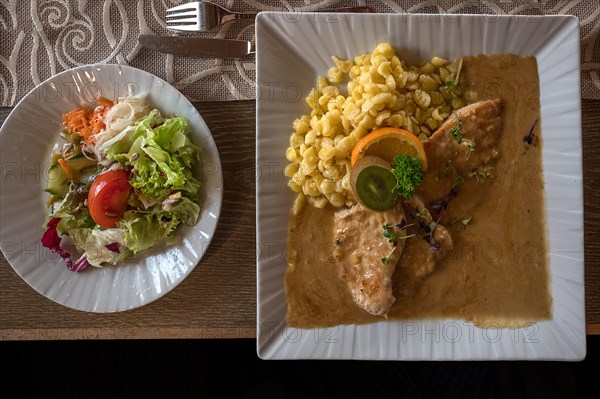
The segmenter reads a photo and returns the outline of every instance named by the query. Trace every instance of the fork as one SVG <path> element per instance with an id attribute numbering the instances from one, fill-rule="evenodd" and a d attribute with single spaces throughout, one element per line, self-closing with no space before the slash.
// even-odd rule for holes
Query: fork
<path id="1" fill-rule="evenodd" d="M 177 6 L 167 9 L 166 22 L 168 29 L 182 31 L 206 31 L 221 25 L 229 21 L 254 19 L 257 13 L 253 12 L 241 13 L 243 12 L 233 12 L 227 9 L 209 1 L 196 1 Z M 372 12 L 372 8 L 367 6 L 360 6 L 356 7 L 348 7 L 323 10 L 318 10 L 322 12 Z"/>

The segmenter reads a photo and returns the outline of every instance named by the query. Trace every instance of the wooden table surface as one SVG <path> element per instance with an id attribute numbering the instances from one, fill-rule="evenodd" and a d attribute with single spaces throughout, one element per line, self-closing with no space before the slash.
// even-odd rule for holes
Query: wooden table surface
<path id="1" fill-rule="evenodd" d="M 69 309 L 47 299 L 28 286 L 13 270 L 4 257 L 0 254 L 0 340 L 171 338 L 254 338 L 256 321 L 256 288 L 255 181 L 255 106 L 253 101 L 195 103 L 214 137 L 221 157 L 224 180 L 223 208 L 215 237 L 202 260 L 192 273 L 177 287 L 162 298 L 144 307 L 115 314 L 94 314 Z M 600 247 L 597 242 L 600 232 L 600 101 L 583 100 L 583 153 L 584 161 L 586 316 L 588 334 L 600 334 Z M 0 108 L 0 123 L 4 122 L 11 108 Z"/>

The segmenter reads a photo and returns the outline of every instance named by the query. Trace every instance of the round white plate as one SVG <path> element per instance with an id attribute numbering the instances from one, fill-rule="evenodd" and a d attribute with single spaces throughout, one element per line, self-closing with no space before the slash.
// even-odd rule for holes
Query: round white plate
<path id="1" fill-rule="evenodd" d="M 19 276 L 39 293 L 64 306 L 88 312 L 116 312 L 140 307 L 161 297 L 178 285 L 193 270 L 204 254 L 215 232 L 221 209 L 223 187 L 220 158 L 215 143 L 205 122 L 190 102 L 171 85 L 150 73 L 126 66 L 101 64 L 78 67 L 55 75 L 37 87 L 19 102 L 3 124 L 0 133 L 0 247 L 4 255 Z M 43 225 L 48 212 L 46 205 L 48 194 L 44 192 L 52 147 L 59 139 L 58 134 L 62 127 L 61 114 L 85 104 L 93 104 L 99 95 L 112 99 L 131 93 L 146 92 L 151 105 L 163 113 L 186 117 L 190 123 L 192 141 L 202 148 L 201 159 L 194 174 L 202 181 L 201 213 L 198 223 L 192 228 L 178 227 L 176 244 L 169 246 L 159 245 L 142 252 L 118 266 L 92 267 L 79 273 L 69 272 L 60 257 L 41 246 L 40 239 L 43 233 Z"/>

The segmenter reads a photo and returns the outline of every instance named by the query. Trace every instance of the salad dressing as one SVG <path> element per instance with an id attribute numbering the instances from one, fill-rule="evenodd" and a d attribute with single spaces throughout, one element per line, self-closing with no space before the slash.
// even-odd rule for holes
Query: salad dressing
<path id="1" fill-rule="evenodd" d="M 471 101 L 501 97 L 504 103 L 503 133 L 498 150 L 500 154 L 490 179 L 484 185 L 475 178 L 467 179 L 459 186 L 459 195 L 449 203 L 445 225 L 452 237 L 455 248 L 438 265 L 436 271 L 423 281 L 403 272 L 401 259 L 393 276 L 396 300 L 387 318 L 403 320 L 450 318 L 472 321 L 480 327 L 522 327 L 539 320 L 552 318 L 552 300 L 550 295 L 544 205 L 544 189 L 541 152 L 542 148 L 538 72 L 535 58 L 510 55 L 482 55 L 464 57 L 462 84 Z M 343 282 L 338 278 L 336 266 L 331 256 L 334 237 L 333 224 L 334 208 L 318 209 L 306 204 L 297 216 L 290 212 L 288 246 L 288 270 L 286 277 L 287 323 L 292 326 L 308 328 L 382 321 L 381 317 L 372 316 L 356 306 Z M 410 250 L 411 243 L 408 239 L 403 255 L 405 261 L 421 254 Z M 531 145 L 523 140 L 535 124 Z"/>

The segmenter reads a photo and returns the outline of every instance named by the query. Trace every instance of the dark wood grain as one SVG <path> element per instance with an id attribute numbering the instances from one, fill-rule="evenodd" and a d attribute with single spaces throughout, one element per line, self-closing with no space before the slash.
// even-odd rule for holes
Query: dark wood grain
<path id="1" fill-rule="evenodd" d="M 600 234 L 600 101 L 582 100 L 583 144 L 584 197 L 585 270 L 586 318 L 588 326 L 588 333 L 600 334 L 600 245 L 598 241 Z M 590 324 L 595 324 L 595 329 L 590 329 Z"/>
<path id="2" fill-rule="evenodd" d="M 252 101 L 222 103 L 200 103 L 196 105 L 212 132 L 221 156 L 225 184 L 223 208 L 215 237 L 203 259 L 190 276 L 171 292 L 159 300 L 141 308 L 121 313 L 100 315 L 72 310 L 55 303 L 38 294 L 17 276 L 4 258 L 0 255 L 0 339 L 100 339 L 143 338 L 215 338 L 254 337 L 256 312 L 255 233 L 255 107 Z M 583 153 L 584 161 L 586 313 L 589 334 L 600 334 L 600 247 L 597 242 L 600 232 L 600 101 L 583 100 Z M 0 122 L 4 121 L 11 109 L 0 107 Z"/>

